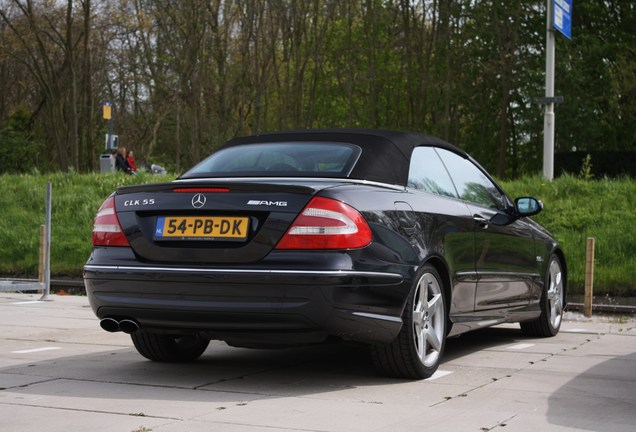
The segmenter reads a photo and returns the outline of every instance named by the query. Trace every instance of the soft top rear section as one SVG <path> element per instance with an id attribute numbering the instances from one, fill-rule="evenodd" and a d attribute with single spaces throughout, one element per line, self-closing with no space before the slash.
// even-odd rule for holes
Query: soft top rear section
<path id="1" fill-rule="evenodd" d="M 467 157 L 465 152 L 446 142 L 434 137 L 418 133 L 368 129 L 317 129 L 271 133 L 232 139 L 217 151 L 221 152 L 232 147 L 261 144 L 283 143 L 309 147 L 316 143 L 328 143 L 332 145 L 340 143 L 342 147 L 353 146 L 359 148 L 360 152 L 351 169 L 335 170 L 327 175 L 321 172 L 313 175 L 317 177 L 329 177 L 365 180 L 404 186 L 407 184 L 410 155 L 414 147 L 425 145 L 433 145 L 450 150 L 463 156 Z M 250 173 L 235 173 L 231 175 L 218 173 L 208 170 L 198 170 L 205 161 L 179 178 L 184 179 L 202 177 L 221 177 L 225 176 L 236 177 L 243 175 L 254 175 Z M 275 176 L 284 173 L 274 171 L 270 173 L 261 171 L 260 175 Z M 283 175 L 299 177 L 304 175 L 287 171 Z"/>

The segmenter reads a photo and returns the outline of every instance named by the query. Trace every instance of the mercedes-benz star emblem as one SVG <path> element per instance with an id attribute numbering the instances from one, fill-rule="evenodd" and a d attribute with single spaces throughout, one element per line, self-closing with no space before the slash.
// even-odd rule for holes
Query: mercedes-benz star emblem
<path id="1" fill-rule="evenodd" d="M 206 202 L 206 198 L 203 194 L 199 193 L 195 195 L 194 195 L 192 199 L 191 203 L 193 207 L 198 209 L 203 207 L 204 206 Z"/>

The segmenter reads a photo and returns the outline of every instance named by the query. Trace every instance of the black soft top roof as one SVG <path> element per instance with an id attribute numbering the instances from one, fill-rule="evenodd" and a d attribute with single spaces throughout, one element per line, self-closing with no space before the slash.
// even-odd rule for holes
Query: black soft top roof
<path id="1" fill-rule="evenodd" d="M 357 145 L 362 149 L 362 153 L 348 178 L 359 179 L 406 186 L 407 182 L 410 159 L 413 148 L 420 146 L 437 146 L 467 157 L 465 152 L 450 144 L 438 138 L 420 133 L 370 129 L 309 129 L 269 133 L 232 139 L 221 148 L 245 144 L 275 142 L 343 142 Z"/>

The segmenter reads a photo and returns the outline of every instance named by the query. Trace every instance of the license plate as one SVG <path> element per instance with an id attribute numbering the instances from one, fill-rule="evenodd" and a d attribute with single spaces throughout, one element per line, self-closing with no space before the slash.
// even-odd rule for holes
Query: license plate
<path id="1" fill-rule="evenodd" d="M 154 238 L 160 240 L 246 240 L 249 226 L 249 217 L 207 216 L 165 216 L 157 218 L 155 233 Z"/>

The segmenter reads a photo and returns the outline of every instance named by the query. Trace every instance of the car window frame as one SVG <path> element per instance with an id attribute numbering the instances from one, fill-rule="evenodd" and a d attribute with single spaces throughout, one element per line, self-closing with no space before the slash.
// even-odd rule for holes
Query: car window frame
<path id="1" fill-rule="evenodd" d="M 447 149 L 435 147 L 438 156 L 444 166 L 454 185 L 458 195 L 458 199 L 466 203 L 493 211 L 500 211 L 509 212 L 513 206 L 512 202 L 506 193 L 496 181 L 492 177 L 474 158 L 467 154 L 465 156 Z M 469 200 L 462 197 L 459 192 L 458 183 L 440 153 L 441 152 L 447 152 L 464 160 L 473 165 L 477 170 L 481 172 L 484 176 L 492 185 L 502 198 L 501 202 L 502 208 L 497 207 L 497 208 L 486 206 L 482 203 Z"/>
<path id="2" fill-rule="evenodd" d="M 458 191 L 454 182 L 441 158 L 437 152 L 437 147 L 432 145 L 419 145 L 421 146 L 414 147 L 411 153 L 409 160 L 409 170 L 407 178 L 407 189 L 414 191 L 431 194 L 440 197 L 452 199 L 460 199 L 459 196 Z M 412 186 L 409 185 L 411 177 L 411 172 L 413 157 L 416 151 L 423 148 L 427 148 L 431 149 L 433 153 L 440 165 L 446 175 L 452 189 L 453 195 L 449 195 L 438 193 L 437 192 L 423 189 Z"/>

